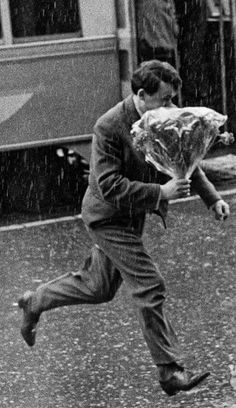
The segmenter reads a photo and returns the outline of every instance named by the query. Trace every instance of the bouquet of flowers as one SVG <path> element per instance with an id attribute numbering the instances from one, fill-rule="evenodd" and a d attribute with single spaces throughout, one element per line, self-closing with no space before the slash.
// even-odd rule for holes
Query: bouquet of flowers
<path id="1" fill-rule="evenodd" d="M 227 116 L 205 107 L 167 108 L 162 107 L 157 109 L 148 111 L 144 114 L 140 120 L 134 123 L 131 132 L 133 139 L 133 144 L 136 149 L 143 152 L 147 161 L 154 165 L 157 170 L 176 178 L 189 178 L 204 157 L 211 146 L 215 143 L 216 139 L 221 140 L 224 144 L 228 144 L 234 140 L 232 134 L 225 132 L 222 135 L 218 129 L 227 121 Z"/>

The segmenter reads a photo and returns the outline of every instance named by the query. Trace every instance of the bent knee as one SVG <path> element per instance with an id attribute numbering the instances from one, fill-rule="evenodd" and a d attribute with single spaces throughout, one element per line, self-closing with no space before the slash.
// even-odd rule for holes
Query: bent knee
<path id="1" fill-rule="evenodd" d="M 147 281 L 144 285 L 140 285 L 135 291 L 134 296 L 139 299 L 139 302 L 146 304 L 161 304 L 165 299 L 166 291 L 166 287 L 164 279 L 162 276 L 158 276 L 158 278 L 150 280 L 147 284 Z"/>
<path id="2" fill-rule="evenodd" d="M 97 301 L 100 303 L 107 302 L 111 301 L 115 297 L 116 291 L 110 291 L 112 290 L 107 291 L 103 288 L 102 290 L 101 287 L 96 290 L 95 288 L 93 292 L 94 293 L 94 297 L 96 297 Z"/>

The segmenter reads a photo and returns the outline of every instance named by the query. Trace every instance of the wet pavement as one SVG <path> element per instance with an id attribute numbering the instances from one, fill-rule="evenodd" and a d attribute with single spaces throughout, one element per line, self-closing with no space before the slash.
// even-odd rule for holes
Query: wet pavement
<path id="1" fill-rule="evenodd" d="M 123 285 L 112 302 L 103 305 L 66 307 L 45 313 L 40 320 L 36 346 L 31 349 L 24 343 L 19 333 L 21 314 L 16 306 L 17 297 L 27 289 L 67 272 L 76 271 L 89 250 L 90 242 L 81 220 L 45 225 L 0 233 L 1 251 L 0 266 L 1 291 L 0 408 L 7 408 L 168 408 L 236 408 L 235 366 L 236 362 L 236 266 L 236 196 L 232 195 L 227 198 L 231 205 L 232 217 L 224 223 L 218 223 L 200 200 L 171 205 L 168 220 L 168 230 L 164 230 L 157 217 L 152 216 L 148 219 L 144 240 L 155 261 L 159 263 L 162 272 L 165 277 L 168 289 L 166 308 L 178 334 L 187 367 L 211 371 L 211 376 L 197 392 L 182 393 L 170 398 L 163 393 L 158 384 L 156 370 L 143 339 L 132 305 Z"/>

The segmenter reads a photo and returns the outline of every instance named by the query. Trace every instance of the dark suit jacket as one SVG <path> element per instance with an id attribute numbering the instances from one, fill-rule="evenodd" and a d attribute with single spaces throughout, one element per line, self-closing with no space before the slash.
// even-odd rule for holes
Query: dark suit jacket
<path id="1" fill-rule="evenodd" d="M 123 225 L 145 217 L 146 212 L 155 212 L 165 219 L 167 212 L 168 202 L 160 199 L 158 210 L 157 206 L 160 196 L 160 185 L 168 181 L 168 176 L 159 172 L 146 162 L 143 153 L 136 151 L 133 147 L 130 132 L 133 123 L 140 118 L 134 104 L 132 94 L 123 101 L 119 103 L 102 116 L 95 125 L 92 145 L 89 184 L 83 200 L 82 209 L 82 217 L 86 225 L 90 227 L 97 227 L 103 224 Z M 197 168 L 192 176 L 192 186 L 202 198 L 208 207 L 215 203 L 220 197 L 201 169 Z"/>

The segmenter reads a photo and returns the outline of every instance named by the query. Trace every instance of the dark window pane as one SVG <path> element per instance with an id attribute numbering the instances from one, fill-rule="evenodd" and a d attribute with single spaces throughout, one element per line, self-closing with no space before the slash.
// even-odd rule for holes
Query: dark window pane
<path id="1" fill-rule="evenodd" d="M 12 26 L 13 35 L 15 38 L 31 36 L 35 36 L 70 33 L 77 33 L 81 34 L 81 28 L 80 24 L 78 0 L 10 0 L 10 6 Z"/>

